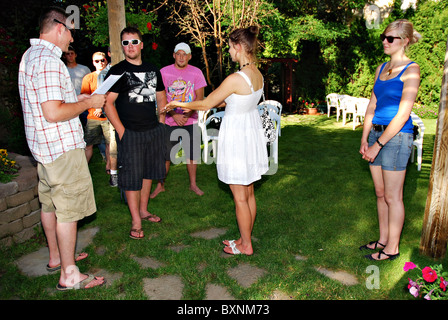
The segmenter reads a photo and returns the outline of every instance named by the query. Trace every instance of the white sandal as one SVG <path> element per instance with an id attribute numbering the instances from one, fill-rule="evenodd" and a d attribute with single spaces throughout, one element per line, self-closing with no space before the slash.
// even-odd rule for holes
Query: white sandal
<path id="1" fill-rule="evenodd" d="M 234 240 L 230 240 L 232 241 L 229 241 L 229 246 L 228 246 L 232 251 L 232 253 L 231 253 L 224 251 L 224 252 L 228 254 L 237 255 L 241 254 L 241 252 L 236 248 L 236 244 L 235 244 Z"/>

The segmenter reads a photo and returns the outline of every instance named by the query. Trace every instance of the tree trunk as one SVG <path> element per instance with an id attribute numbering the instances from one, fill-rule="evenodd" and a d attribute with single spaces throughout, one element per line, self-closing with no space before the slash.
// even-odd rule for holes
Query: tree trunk
<path id="1" fill-rule="evenodd" d="M 448 115 L 447 111 L 448 87 L 448 40 L 447 42 L 447 50 L 445 58 L 444 73 L 442 84 L 438 118 L 431 171 L 428 194 L 423 223 L 423 227 L 420 245 L 420 253 L 435 259 L 439 259 L 444 257 L 447 249 L 448 229 L 448 156 Z"/>
<path id="2" fill-rule="evenodd" d="M 124 59 L 124 55 L 122 51 L 120 33 L 125 28 L 126 24 L 125 9 L 124 4 L 124 0 L 108 0 L 107 3 L 108 10 L 109 32 L 110 43 L 111 57 L 111 65 L 114 65 Z"/>

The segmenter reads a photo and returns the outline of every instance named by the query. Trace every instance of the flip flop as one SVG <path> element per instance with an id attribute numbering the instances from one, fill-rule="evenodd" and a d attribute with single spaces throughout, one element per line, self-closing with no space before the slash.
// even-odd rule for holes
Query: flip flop
<path id="1" fill-rule="evenodd" d="M 161 218 L 153 214 L 151 214 L 145 217 L 141 217 L 142 220 L 147 220 L 145 221 L 153 222 L 157 223 L 161 221 Z"/>
<path id="2" fill-rule="evenodd" d="M 131 239 L 139 240 L 144 238 L 144 233 L 141 237 L 140 234 L 144 231 L 141 229 L 131 229 L 129 235 Z M 131 234 L 134 232 L 139 234 L 139 236 L 135 236 Z"/>
<path id="3" fill-rule="evenodd" d="M 60 264 L 54 267 L 50 267 L 48 263 L 46 266 L 47 273 L 48 272 L 55 272 L 60 270 L 61 269 L 61 265 Z M 80 252 L 76 258 L 75 257 L 75 262 L 77 262 L 86 259 L 88 256 L 88 254 L 84 252 L 81 253 Z"/>
<path id="4" fill-rule="evenodd" d="M 89 288 L 86 288 L 87 285 L 94 280 L 97 280 L 96 276 L 89 274 L 87 274 L 88 277 L 75 285 L 70 287 L 68 286 L 63 286 L 58 283 L 56 287 L 57 290 L 62 291 L 74 290 L 83 289 L 89 289 L 102 286 L 103 285 L 106 283 L 106 280 L 104 279 L 103 283 L 97 285 Z"/>
<path id="5" fill-rule="evenodd" d="M 236 240 L 224 240 L 222 243 L 227 246 L 232 247 L 234 244 Z M 226 244 L 225 242 L 227 241 L 228 243 Z"/>
<path id="6" fill-rule="evenodd" d="M 229 244 L 228 248 L 230 248 L 232 252 L 228 252 L 224 250 L 223 251 L 228 254 L 235 255 L 243 254 L 236 248 L 236 245 L 233 240 L 229 241 L 230 246 Z"/>

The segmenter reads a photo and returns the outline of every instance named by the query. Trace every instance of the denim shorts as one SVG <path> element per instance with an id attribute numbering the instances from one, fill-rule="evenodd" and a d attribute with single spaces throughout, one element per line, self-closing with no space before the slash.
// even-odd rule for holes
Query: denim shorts
<path id="1" fill-rule="evenodd" d="M 383 170 L 394 171 L 401 171 L 406 170 L 407 165 L 410 158 L 411 150 L 412 152 L 413 134 L 411 133 L 399 132 L 388 142 L 384 146 L 379 152 L 375 160 L 369 165 L 377 166 L 381 166 Z M 369 147 L 375 143 L 378 138 L 382 135 L 383 131 L 375 131 L 372 129 L 369 135 Z"/>

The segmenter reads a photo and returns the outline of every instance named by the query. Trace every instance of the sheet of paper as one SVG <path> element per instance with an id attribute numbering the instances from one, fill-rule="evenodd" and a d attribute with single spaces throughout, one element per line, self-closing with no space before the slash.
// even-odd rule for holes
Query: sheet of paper
<path id="1" fill-rule="evenodd" d="M 124 73 L 120 75 L 111 75 L 102 83 L 100 87 L 95 90 L 92 94 L 106 94 L 109 90 L 121 77 Z"/>

